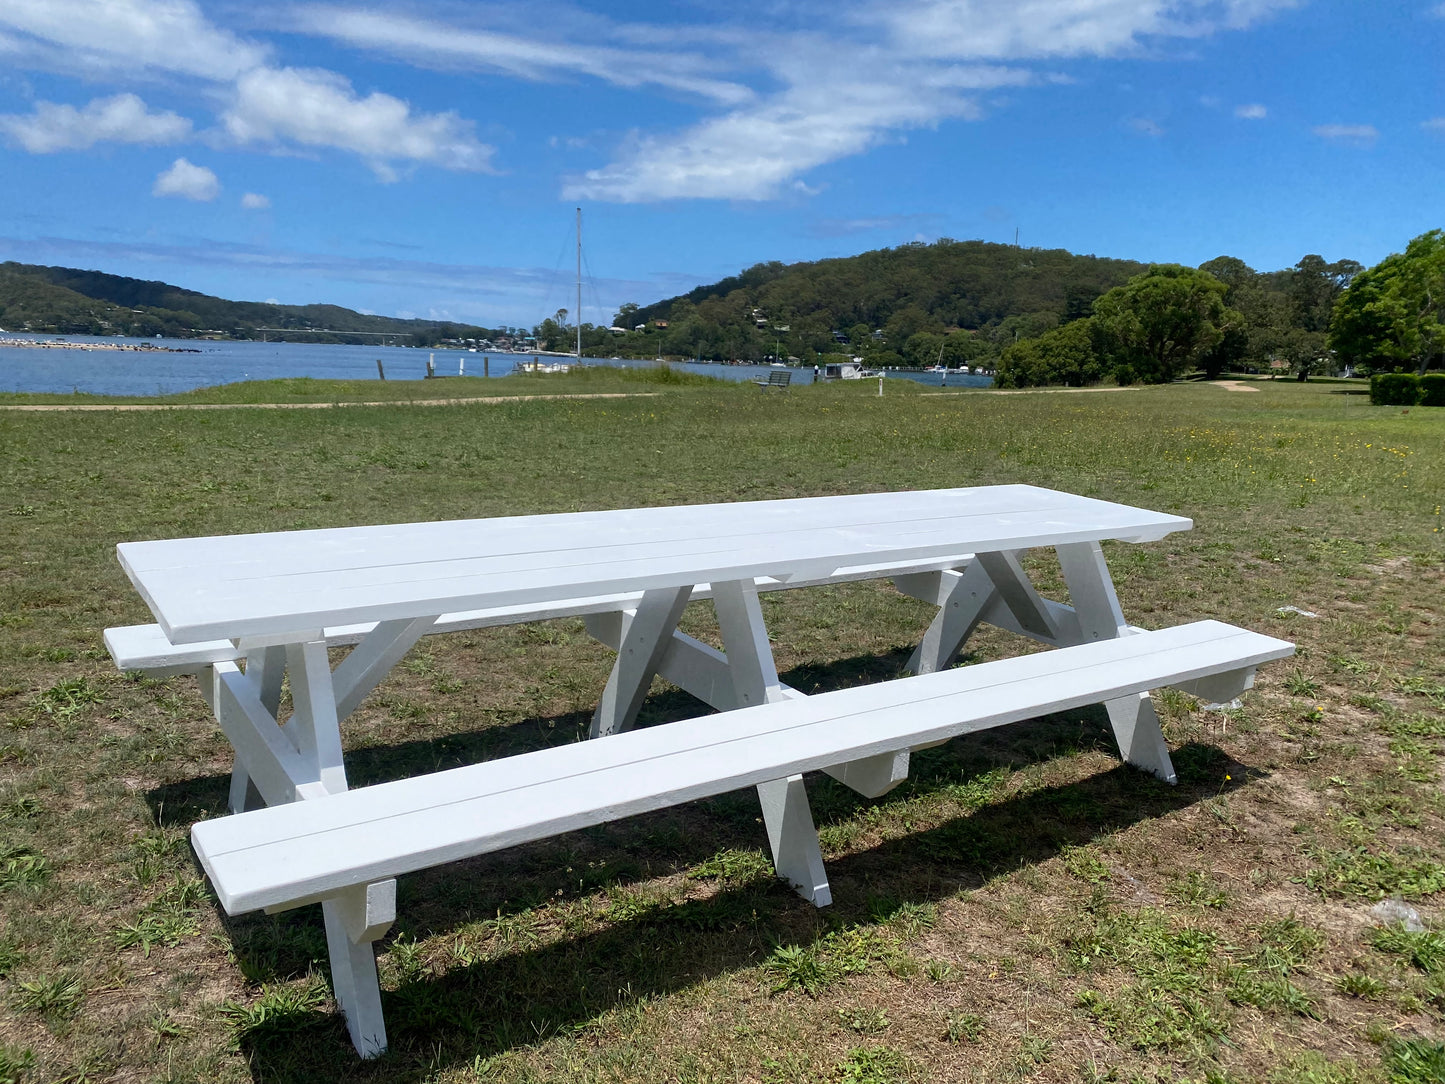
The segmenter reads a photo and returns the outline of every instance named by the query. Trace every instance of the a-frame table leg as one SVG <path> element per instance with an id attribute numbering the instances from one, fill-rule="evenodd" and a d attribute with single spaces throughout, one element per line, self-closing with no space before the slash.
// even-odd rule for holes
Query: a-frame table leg
<path id="1" fill-rule="evenodd" d="M 1129 626 L 1123 615 L 1099 543 L 1087 542 L 1057 546 L 1057 553 L 1077 617 L 1082 642 L 1089 642 L 1129 635 Z M 1171 784 L 1176 783 L 1177 779 L 1157 715 L 1148 692 L 1108 701 L 1105 705 L 1123 760 Z"/>
<path id="2" fill-rule="evenodd" d="M 635 610 L 624 611 L 618 653 L 607 684 L 592 721 L 591 736 L 595 738 L 625 731 L 632 727 L 659 665 L 671 642 L 673 632 L 693 591 L 690 586 L 645 591 Z"/>

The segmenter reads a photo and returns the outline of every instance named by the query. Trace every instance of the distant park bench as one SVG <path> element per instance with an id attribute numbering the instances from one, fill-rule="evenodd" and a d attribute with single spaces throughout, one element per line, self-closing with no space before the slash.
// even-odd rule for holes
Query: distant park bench
<path id="1" fill-rule="evenodd" d="M 763 390 L 774 387 L 786 389 L 790 386 L 792 375 L 791 370 L 775 370 L 770 372 L 767 379 L 754 381 Z"/>

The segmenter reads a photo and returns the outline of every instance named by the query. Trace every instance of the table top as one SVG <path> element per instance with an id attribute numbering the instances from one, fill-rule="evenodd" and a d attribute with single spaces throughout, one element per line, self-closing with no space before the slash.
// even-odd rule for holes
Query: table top
<path id="1" fill-rule="evenodd" d="M 820 579 L 854 566 L 948 559 L 964 554 L 1102 540 L 1151 541 L 1193 525 L 1185 518 L 1027 485 L 1007 485 L 326 529 L 123 543 L 117 547 L 119 560 L 172 643 L 277 636 L 355 622 L 431 616 L 465 609 L 545 603 L 597 595 L 771 576 L 780 579 Z"/>

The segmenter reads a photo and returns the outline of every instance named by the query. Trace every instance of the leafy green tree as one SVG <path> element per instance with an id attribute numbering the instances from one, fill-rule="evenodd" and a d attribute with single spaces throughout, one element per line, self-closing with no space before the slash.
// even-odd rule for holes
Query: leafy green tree
<path id="1" fill-rule="evenodd" d="M 996 370 L 996 382 L 1003 387 L 1020 387 L 1048 385 L 1084 386 L 1098 382 L 1104 374 L 1104 364 L 1094 347 L 1092 318 L 1073 321 L 1035 338 L 1022 340 L 1005 348 L 1000 356 Z"/>
<path id="2" fill-rule="evenodd" d="M 1445 231 L 1436 229 L 1414 238 L 1403 253 L 1392 254 L 1374 267 L 1355 276 L 1336 304 L 1329 328 L 1329 343 L 1341 359 L 1356 365 L 1366 364 L 1379 368 L 1412 364 L 1419 375 L 1438 362 L 1445 339 Z"/>
<path id="3" fill-rule="evenodd" d="M 1093 323 L 1097 350 L 1111 368 L 1127 371 L 1145 383 L 1165 383 L 1193 369 L 1224 337 L 1226 328 L 1243 320 L 1238 312 L 1225 306 L 1226 285 L 1209 273 L 1173 264 L 1156 265 L 1095 301 Z"/>

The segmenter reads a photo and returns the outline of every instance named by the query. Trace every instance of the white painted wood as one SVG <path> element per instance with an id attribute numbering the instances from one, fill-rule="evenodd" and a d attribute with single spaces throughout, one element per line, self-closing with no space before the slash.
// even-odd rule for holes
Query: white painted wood
<path id="1" fill-rule="evenodd" d="M 787 700 L 778 677 L 756 587 L 751 579 L 713 584 L 713 601 L 739 708 Z"/>
<path id="2" fill-rule="evenodd" d="M 595 737 L 619 733 L 632 727 L 678 621 L 690 598 L 691 585 L 645 592 L 636 610 L 624 611 L 617 656 L 606 687 L 591 724 L 591 736 Z"/>
<path id="3" fill-rule="evenodd" d="M 312 901 L 346 888 L 630 815 L 972 731 L 1099 702 L 1288 656 L 1294 645 L 1208 620 L 1180 627 L 736 711 L 723 724 L 711 717 L 621 734 L 606 741 L 565 746 L 194 825 L 191 839 L 225 909 L 233 914 L 276 904 Z"/>
<path id="4" fill-rule="evenodd" d="M 1048 610 L 1023 569 L 1017 551 L 978 552 L 977 561 L 987 573 L 1002 600 L 1021 628 L 1034 637 L 1048 639 L 1056 638 L 1058 632 L 1050 623 Z"/>
<path id="5" fill-rule="evenodd" d="M 1256 668 L 1250 667 L 1239 670 L 1213 675 L 1190 682 L 1179 683 L 1176 688 L 1196 697 L 1207 704 L 1223 704 L 1234 700 L 1244 692 L 1253 687 Z"/>
<path id="6" fill-rule="evenodd" d="M 339 719 L 347 718 L 415 643 L 435 627 L 436 618 L 422 617 L 417 619 L 379 622 L 336 668 L 333 674 L 337 714 Z"/>
<path id="7" fill-rule="evenodd" d="M 396 914 L 396 880 L 389 879 L 385 881 L 351 887 L 334 897 L 335 909 L 349 939 L 355 943 L 374 941 L 384 936 L 394 922 Z"/>
<path id="8" fill-rule="evenodd" d="M 291 636 L 297 630 L 496 607 L 551 603 L 593 596 L 767 576 L 783 580 L 829 575 L 840 569 L 868 564 L 922 562 L 963 553 L 1112 538 L 1144 541 L 1190 526 L 1189 520 L 1027 486 L 963 489 L 433 523 L 121 544 L 120 561 L 174 645 L 225 637 Z"/>
<path id="9" fill-rule="evenodd" d="M 334 997 L 344 1016 L 353 1045 L 363 1058 L 375 1058 L 386 1051 L 387 1042 L 372 940 L 354 941 L 349 935 L 341 906 L 336 900 L 326 900 L 323 905 Z"/>
<path id="10" fill-rule="evenodd" d="M 1130 636 L 1134 633 L 1124 618 L 1099 542 L 1057 546 L 1061 568 L 1073 602 L 1081 641 L 1097 641 Z M 1171 784 L 1177 783 L 1177 778 L 1157 714 L 1146 690 L 1108 701 L 1104 704 L 1123 760 Z"/>
<path id="11" fill-rule="evenodd" d="M 280 648 L 266 648 L 246 655 L 245 679 L 251 686 L 262 708 L 274 718 L 278 715 L 285 673 L 285 650 Z M 236 813 L 259 807 L 265 802 L 258 789 L 252 784 L 241 757 L 237 754 L 233 759 L 233 765 L 228 803 L 231 812 Z"/>
<path id="12" fill-rule="evenodd" d="M 293 711 L 283 730 L 293 742 L 307 766 L 309 779 L 318 781 L 327 793 L 337 793 L 347 789 L 338 719 L 327 648 L 323 639 L 290 646 L 285 649 L 291 683 Z"/>
<path id="13" fill-rule="evenodd" d="M 910 749 L 880 754 L 831 767 L 825 766 L 822 771 L 866 797 L 877 798 L 889 792 L 907 779 L 910 763 Z"/>
<path id="14" fill-rule="evenodd" d="M 216 719 L 246 768 L 249 779 L 270 807 L 296 801 L 307 787 L 318 790 L 312 769 L 261 703 L 256 691 L 234 663 L 221 662 L 214 665 L 213 703 Z"/>
<path id="15" fill-rule="evenodd" d="M 983 564 L 975 559 L 962 571 L 944 571 L 936 574 L 939 578 L 938 592 L 940 609 L 907 663 L 906 669 L 915 674 L 933 673 L 950 667 L 984 615 L 985 609 L 996 596 L 996 589 Z M 905 580 L 906 587 L 923 586 Z"/>
<path id="16" fill-rule="evenodd" d="M 801 773 L 761 783 L 756 785 L 775 868 L 779 877 L 788 883 L 805 899 L 820 907 L 828 906 L 832 900 L 817 836 Z"/>

